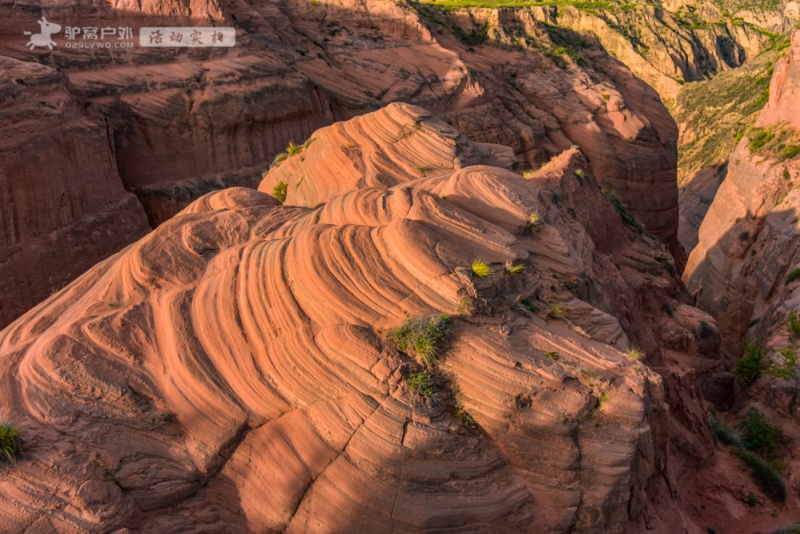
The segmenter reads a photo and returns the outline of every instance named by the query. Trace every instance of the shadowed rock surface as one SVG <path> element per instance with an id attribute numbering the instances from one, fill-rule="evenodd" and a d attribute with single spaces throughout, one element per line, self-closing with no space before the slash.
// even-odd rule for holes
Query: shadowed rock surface
<path id="1" fill-rule="evenodd" d="M 302 143 L 316 128 L 403 100 L 420 104 L 476 141 L 510 145 L 523 165 L 539 165 L 572 145 L 580 146 L 603 187 L 612 188 L 629 210 L 671 248 L 680 270 L 684 255 L 677 242 L 676 127 L 656 93 L 594 42 L 580 51 L 580 59 L 549 58 L 534 46 L 512 51 L 492 41 L 472 46 L 440 28 L 432 32 L 409 5 L 381 1 L 314 3 L 290 1 L 254 4 L 239 0 L 228 4 L 153 2 L 69 6 L 56 4 L 0 5 L 0 55 L 15 58 L 1 63 L 7 74 L 4 105 L 19 105 L 18 94 L 36 114 L 40 112 L 35 86 L 17 83 L 11 64 L 26 72 L 44 68 L 35 61 L 63 72 L 63 99 L 80 102 L 82 119 L 92 131 L 90 150 L 116 203 L 127 198 L 124 220 L 98 242 L 74 247 L 91 263 L 131 242 L 146 229 L 135 201 L 123 191 L 133 192 L 146 211 L 150 227 L 161 224 L 202 194 L 228 186 L 256 186 L 270 163 L 291 141 Z M 54 51 L 26 49 L 22 28 L 34 29 L 41 14 L 66 26 L 123 26 L 216 24 L 237 27 L 237 46 L 231 49 L 66 49 L 63 33 Z M 12 258 L 1 266 L 0 278 L 16 281 L 8 286 L 8 300 L 21 303 L 2 307 L 1 325 L 51 292 L 49 278 L 59 282 L 77 277 L 87 265 L 51 259 L 64 257 L 58 245 L 16 223 L 18 238 L 0 247 L 0 255 L 11 257 L 14 243 L 39 241 L 25 261 Z M 53 158 L 61 164 L 48 167 L 86 210 L 48 226 L 48 232 L 65 232 L 70 220 L 84 216 L 103 217 L 105 212 L 73 182 L 87 172 L 81 153 L 55 143 Z M 55 191 L 48 191 L 37 205 L 19 198 L 14 209 L 45 219 L 62 209 Z M 530 17 L 525 21 L 538 42 L 553 46 L 544 26 Z M 14 170 L 7 179 L 17 182 L 27 181 L 27 174 Z M 39 274 L 29 282 L 24 281 L 30 264 L 36 264 Z M 519 22 L 508 16 L 500 22 L 511 27 Z M 13 128 L 5 122 L 5 136 L 14 137 Z M 12 201 L 0 198 L 4 214 Z"/>
<path id="2" fill-rule="evenodd" d="M 283 205 L 265 193 L 237 187 L 205 196 L 141 240 L 97 266 L 0 333 L 0 388 L 7 401 L 0 414 L 23 430 L 25 455 L 0 473 L 0 526 L 6 530 L 107 531 L 125 527 L 140 531 L 419 531 L 445 527 L 469 530 L 623 532 L 626 528 L 673 532 L 677 524 L 696 531 L 694 512 L 682 504 L 692 482 L 673 492 L 675 469 L 691 457 L 710 465 L 714 454 L 697 381 L 715 362 L 717 342 L 697 337 L 700 322 L 714 320 L 686 304 L 665 247 L 624 223 L 575 149 L 565 152 L 527 180 L 505 169 L 480 164 L 504 158 L 502 148 L 472 143 L 419 107 L 397 105 L 315 133 L 313 143 L 278 167 L 288 179 L 302 169 L 310 191 L 326 191 L 326 203 L 313 207 Z M 441 314 L 453 316 L 449 343 L 431 370 L 439 403 L 413 396 L 408 376 L 422 369 L 419 361 L 390 342 L 390 332 L 409 318 Z M 359 151 L 349 153 L 340 184 L 319 162 L 336 162 L 338 148 L 325 142 L 348 131 Z M 416 178 L 411 162 L 452 158 L 454 168 Z M 495 271 L 489 278 L 474 277 L 469 266 L 480 257 Z M 396 141 L 417 123 L 421 129 L 401 142 L 384 144 L 368 123 Z M 625 353 L 634 343 L 644 351 L 647 366 Z M 363 165 L 360 181 L 346 169 Z M 525 267 L 513 275 L 505 262 Z"/>

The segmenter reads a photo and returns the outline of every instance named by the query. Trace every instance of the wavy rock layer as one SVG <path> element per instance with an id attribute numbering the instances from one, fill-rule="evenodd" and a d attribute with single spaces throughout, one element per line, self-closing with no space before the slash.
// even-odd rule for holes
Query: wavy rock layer
<path id="1" fill-rule="evenodd" d="M 124 527 L 149 531 L 423 531 L 445 527 L 465 530 L 622 532 L 630 522 L 664 530 L 683 523 L 674 495 L 653 492 L 668 483 L 665 468 L 669 431 L 674 445 L 704 457 L 713 454 L 702 407 L 689 401 L 676 402 L 671 422 L 665 401 L 677 379 L 666 381 L 623 352 L 633 341 L 646 350 L 652 366 L 677 369 L 677 358 L 710 358 L 715 346 L 703 347 L 694 332 L 703 313 L 678 303 L 677 281 L 662 264 L 666 249 L 625 226 L 598 188 L 582 157 L 573 149 L 527 180 L 502 168 L 476 165 L 414 180 L 400 173 L 389 184 L 339 192 L 318 208 L 282 205 L 265 193 L 237 188 L 207 195 L 143 239 L 99 265 L 0 333 L 0 387 L 6 400 L 0 416 L 19 426 L 25 439 L 25 456 L 0 474 L 0 525 L 4 530 L 109 531 Z M 421 364 L 387 342 L 387 332 L 407 319 L 445 312 L 453 315 L 452 336 L 435 372 L 440 405 L 416 403 L 404 378 Z M 430 142 L 409 146 L 409 161 L 423 148 L 428 155 L 463 139 L 416 108 L 395 106 L 374 116 L 419 117 Z M 476 257 L 489 262 L 495 274 L 484 280 L 471 276 L 468 267 Z M 392 145 L 372 153 L 371 163 L 395 161 Z M 358 131 L 371 117 L 363 117 L 332 131 Z M 312 149 L 325 147 L 322 134 L 308 148 L 307 165 L 313 165 Z M 360 147 L 377 138 L 364 129 L 354 141 Z M 515 277 L 503 271 L 506 261 L 525 266 Z M 681 380 L 700 399 L 687 366 Z M 530 214 L 539 213 L 542 225 L 531 233 Z M 318 191 L 334 181 L 312 175 Z M 481 147 L 466 143 L 454 152 L 463 155 Z M 405 125 L 395 121 L 394 139 Z"/>
<path id="2" fill-rule="evenodd" d="M 562 69 L 534 48 L 514 52 L 487 45 L 469 46 L 441 28 L 431 31 L 410 6 L 381 1 L 312 3 L 283 0 L 279 2 L 118 2 L 113 5 L 95 0 L 80 5 L 32 2 L 24 11 L 10 5 L 0 6 L 0 53 L 38 68 L 38 61 L 66 73 L 68 98 L 80 100 L 94 126 L 90 153 L 107 155 L 118 174 L 114 188 L 134 192 L 144 206 L 153 228 L 205 193 L 228 186 L 256 186 L 270 162 L 292 142 L 301 142 L 320 127 L 400 101 L 419 103 L 476 141 L 511 146 L 524 164 L 538 165 L 572 145 L 580 145 L 604 187 L 612 188 L 635 215 L 680 256 L 677 243 L 676 128 L 656 93 L 598 47 L 582 52 L 584 59 Z M 233 49 L 68 49 L 64 33 L 54 36 L 59 44 L 54 51 L 26 49 L 22 29 L 35 31 L 40 13 L 65 26 L 121 27 L 216 25 L 236 26 L 239 40 Z M 77 153 L 62 145 L 54 156 L 59 179 L 66 183 L 85 171 Z M 46 219 L 51 205 L 28 203 L 22 209 Z M 61 280 L 60 266 L 41 260 L 42 273 Z M 527 17 L 541 43 L 550 43 L 542 25 Z M 13 94 L 27 94 L 36 108 L 35 88 L 15 85 Z M 115 238 L 118 249 L 140 234 L 126 231 L 128 239 Z M 512 14 L 499 22 L 510 27 L 519 21 Z M 94 260 L 107 254 L 103 251 L 86 251 Z M 76 203 L 91 204 L 94 200 L 81 197 Z M 15 181 L 26 177 L 15 172 Z"/>

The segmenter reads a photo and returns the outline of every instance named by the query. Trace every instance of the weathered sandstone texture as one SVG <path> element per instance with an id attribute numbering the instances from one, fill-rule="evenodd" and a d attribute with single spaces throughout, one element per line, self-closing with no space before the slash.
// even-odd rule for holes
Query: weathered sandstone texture
<path id="1" fill-rule="evenodd" d="M 134 193 L 146 210 L 149 225 L 155 228 L 204 193 L 228 186 L 256 186 L 272 161 L 291 141 L 302 143 L 315 129 L 401 100 L 423 105 L 476 141 L 511 146 L 521 164 L 536 166 L 575 144 L 582 149 L 602 186 L 611 189 L 648 229 L 669 245 L 681 269 L 684 255 L 677 242 L 676 127 L 656 93 L 594 42 L 580 51 L 580 59 L 551 60 L 534 46 L 509 51 L 495 39 L 472 47 L 441 27 L 430 29 L 411 6 L 382 1 L 314 3 L 290 0 L 255 4 L 237 0 L 229 3 L 199 2 L 84 3 L 79 6 L 53 3 L 19 6 L 0 3 L 0 57 L 29 73 L 48 67 L 62 72 L 63 100 L 79 102 L 84 128 L 93 132 L 83 143 L 87 152 L 120 202 L 125 190 Z M 43 15 L 66 26 L 128 26 L 136 30 L 145 25 L 229 25 L 237 28 L 237 46 L 231 49 L 68 49 L 64 33 L 54 36 L 59 44 L 54 50 L 26 48 L 22 29 L 37 30 L 36 20 Z M 59 281 L 77 276 L 89 265 L 64 261 L 56 238 L 47 238 L 36 258 L 37 281 L 31 282 L 29 295 L 19 296 L 20 283 L 9 284 L 8 299 L 21 304 L 3 308 L 0 325 L 41 299 L 51 289 L 38 279 Z M 94 198 L 82 198 L 76 192 L 87 187 L 71 183 L 86 173 L 80 152 L 69 147 L 78 141 L 50 141 L 54 164 L 37 173 L 37 180 L 55 180 L 74 192 L 74 202 L 100 218 L 105 191 Z M 71 246 L 92 262 L 133 241 L 145 227 L 138 214 L 135 232 L 131 221 L 116 225 L 103 243 Z M 543 25 L 526 13 L 502 12 L 497 31 L 510 31 L 515 24 L 524 23 L 545 47 L 554 47 Z M 58 188 L 50 188 L 48 202 L 16 205 L 37 220 L 48 220 L 60 213 Z M 37 82 L 23 87 L 10 70 L 3 90 L 4 106 L 18 105 L 15 95 L 32 92 Z M 25 113 L 53 112 L 31 99 Z M 9 180 L 22 181 L 33 171 L 12 169 Z M 49 231 L 66 231 L 67 220 L 45 225 Z M 14 126 L 6 121 L 2 136 L 16 137 Z M 127 219 L 132 221 L 133 199 L 127 195 Z M 11 254 L 3 243 L 0 256 Z M 49 131 L 43 121 L 39 132 Z"/>
<path id="2" fill-rule="evenodd" d="M 4 325 L 125 244 L 142 236 L 149 229 L 145 212 L 135 196 L 125 190 L 118 176 L 112 147 L 108 143 L 106 128 L 97 119 L 84 113 L 82 103 L 76 99 L 66 77 L 50 67 L 0 56 L 0 201 L 0 327 Z"/>
<path id="3" fill-rule="evenodd" d="M 714 362 L 719 339 L 711 317 L 687 305 L 665 246 L 627 225 L 602 193 L 584 158 L 573 148 L 528 178 L 488 164 L 507 160 L 508 150 L 471 142 L 429 113 L 407 104 L 394 106 L 315 133 L 312 143 L 271 171 L 293 185 L 286 205 L 265 193 L 238 187 L 204 196 L 144 238 L 105 261 L 0 332 L 0 416 L 21 428 L 24 454 L 0 472 L 0 529 L 11 531 L 96 532 L 125 528 L 145 532 L 385 532 L 417 532 L 446 527 L 467 531 L 548 532 L 698 531 L 695 512 L 685 507 L 667 457 L 711 465 L 714 455 L 697 379 Z M 431 369 L 438 403 L 415 400 L 407 376 L 421 370 L 421 362 L 392 344 L 390 332 L 409 318 L 443 314 L 452 316 L 448 343 Z M 492 277 L 474 277 L 469 266 L 479 257 L 492 267 Z M 696 333 L 705 320 L 716 337 L 701 340 Z M 626 352 L 635 345 L 644 351 L 641 362 Z M 416 161 L 431 168 L 415 176 Z"/>
<path id="4" fill-rule="evenodd" d="M 774 303 L 785 299 L 786 275 L 798 265 L 797 210 L 799 196 L 795 186 L 800 178 L 800 161 L 795 157 L 786 158 L 780 146 L 769 143 L 762 149 L 750 151 L 750 138 L 744 138 L 731 158 L 726 176 L 700 228 L 698 245 L 691 254 L 684 278 L 690 291 L 696 296 L 698 306 L 715 316 L 718 320 L 723 337 L 723 350 L 730 359 L 739 355 L 741 338 L 753 325 L 751 321 L 760 320 Z M 760 129 L 750 134 L 751 138 L 760 131 L 773 136 L 776 143 L 785 137 L 785 144 L 799 144 L 797 128 L 797 88 L 800 83 L 800 34 L 795 34 L 791 51 L 776 66 L 770 89 L 770 101 L 763 111 L 756 125 Z"/>

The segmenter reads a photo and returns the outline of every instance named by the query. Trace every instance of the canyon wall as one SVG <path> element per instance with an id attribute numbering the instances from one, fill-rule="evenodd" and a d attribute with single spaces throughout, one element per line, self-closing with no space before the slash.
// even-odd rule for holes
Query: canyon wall
<path id="1" fill-rule="evenodd" d="M 646 228 L 668 244 L 682 267 L 682 252 L 677 242 L 676 127 L 656 93 L 595 43 L 585 42 L 578 54 L 548 57 L 537 45 L 509 51 L 490 41 L 473 46 L 443 27 L 430 28 L 410 6 L 385 2 L 312 4 L 292 1 L 262 5 L 238 0 L 223 6 L 215 3 L 167 4 L 147 2 L 140 4 L 32 5 L 23 10 L 0 4 L 0 54 L 31 70 L 47 66 L 63 77 L 64 98 L 80 102 L 82 119 L 93 125 L 92 157 L 105 158 L 105 178 L 121 196 L 132 191 L 147 213 L 148 226 L 155 227 L 206 192 L 228 186 L 256 186 L 274 158 L 292 142 L 302 143 L 317 127 L 376 109 L 396 100 L 424 105 L 476 140 L 512 146 L 522 165 L 538 165 L 573 145 L 581 146 L 602 185 L 613 191 Z M 237 46 L 231 49 L 68 49 L 65 34 L 53 35 L 58 43 L 54 50 L 26 48 L 22 28 L 35 31 L 41 15 L 67 26 L 226 25 L 237 28 Z M 137 221 L 117 226 L 103 244 L 74 246 L 89 263 L 59 261 L 58 237 L 40 241 L 41 251 L 6 262 L 8 272 L 21 273 L 33 262 L 40 272 L 27 286 L 18 279 L 6 285 L 8 302 L 25 304 L 4 306 L 2 324 L 52 291 L 42 280 L 54 279 L 54 288 L 83 271 L 89 264 L 135 239 L 147 227 L 136 214 Z M 556 48 L 543 26 L 529 15 L 501 12 L 500 29 L 526 23 L 546 48 Z M 83 173 L 77 153 L 63 146 L 57 157 L 58 180 L 67 184 Z M 25 205 L 24 210 L 54 212 L 54 201 L 39 206 Z M 133 197 L 126 196 L 126 222 L 138 208 Z M 23 91 L 20 85 L 11 83 L 6 91 Z M 66 222 L 58 221 L 50 230 L 65 229 Z M 102 217 L 102 211 L 92 206 L 87 212 Z M 13 180 L 23 180 L 26 176 L 14 171 Z M 79 201 L 90 207 L 94 199 Z M 39 238 L 35 232 L 25 242 Z M 11 248 L 1 253 L 11 258 Z"/>
<path id="2" fill-rule="evenodd" d="M 743 335 L 749 330 L 763 328 L 758 323 L 776 299 L 783 300 L 787 285 L 787 276 L 797 262 L 797 191 L 795 186 L 800 178 L 800 161 L 796 157 L 800 150 L 800 133 L 797 128 L 797 88 L 800 81 L 800 34 L 795 34 L 790 52 L 776 65 L 770 88 L 770 99 L 753 129 L 742 141 L 728 163 L 728 172 L 700 228 L 698 245 L 691 255 L 684 276 L 688 287 L 696 297 L 698 305 L 716 317 L 723 333 L 723 348 L 729 359 L 738 356 Z"/>

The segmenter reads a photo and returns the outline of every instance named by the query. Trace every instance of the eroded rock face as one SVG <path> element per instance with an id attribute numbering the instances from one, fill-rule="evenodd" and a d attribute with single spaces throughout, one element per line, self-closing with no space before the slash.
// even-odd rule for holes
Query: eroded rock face
<path id="1" fill-rule="evenodd" d="M 65 98 L 80 100 L 96 130 L 92 153 L 113 155 L 111 162 L 122 182 L 114 186 L 135 193 L 146 210 L 150 226 L 158 226 L 205 192 L 229 186 L 256 186 L 271 162 L 292 141 L 300 144 L 321 126 L 368 112 L 397 100 L 427 105 L 433 113 L 477 141 L 511 146 L 521 161 L 537 165 L 574 144 L 581 147 L 602 185 L 613 190 L 650 231 L 669 244 L 682 267 L 682 249 L 677 245 L 676 128 L 655 92 L 597 47 L 582 51 L 584 66 L 570 60 L 564 70 L 533 48 L 510 51 L 487 45 L 471 47 L 443 29 L 432 32 L 410 6 L 377 1 L 355 4 L 348 1 L 316 4 L 290 1 L 254 5 L 240 1 L 222 5 L 214 2 L 164 3 L 88 3 L 81 6 L 35 5 L 25 10 L 0 5 L 0 54 L 30 64 L 35 60 L 62 71 L 69 82 Z M 52 51 L 27 49 L 20 28 L 35 29 L 40 14 L 68 26 L 123 26 L 217 24 L 237 27 L 238 43 L 233 49 L 178 50 L 143 48 L 103 50 L 67 49 L 64 34 L 54 36 L 60 44 Z M 64 148 L 58 156 L 63 176 L 81 173 L 75 154 Z M 41 262 L 43 273 L 58 280 L 62 274 L 48 262 Z M 536 27 L 537 38 L 549 39 L 539 23 L 529 16 L 525 23 Z M 516 15 L 503 15 L 502 25 L 516 25 Z M 127 232 L 131 238 L 116 241 L 116 249 L 140 235 Z M 76 277 L 86 265 L 71 274 Z"/>
<path id="2" fill-rule="evenodd" d="M 25 455 L 0 473 L 0 527 L 13 531 L 50 527 L 59 531 L 113 530 L 124 527 L 153 531 L 380 531 L 416 532 L 441 527 L 484 530 L 622 532 L 628 524 L 658 528 L 693 527 L 674 493 L 655 491 L 670 485 L 666 455 L 689 450 L 706 460 L 714 454 L 693 372 L 679 360 L 714 354 L 715 346 L 694 334 L 704 313 L 684 305 L 664 247 L 624 224 L 576 150 L 568 151 L 527 180 L 503 168 L 466 164 L 494 162 L 501 150 L 470 143 L 420 108 L 397 105 L 324 131 L 284 171 L 284 179 L 305 171 L 310 191 L 328 191 L 324 206 L 285 206 L 262 192 L 237 187 L 205 196 L 129 248 L 108 259 L 0 333 L 0 388 L 7 401 L 0 413 L 24 432 Z M 408 318 L 441 314 L 452 315 L 450 344 L 432 371 L 440 404 L 415 402 L 406 376 L 421 369 L 418 360 L 390 344 L 388 332 Z M 339 150 L 324 143 L 342 132 L 355 132 L 349 166 L 363 165 L 361 181 L 335 183 L 311 152 Z M 436 150 L 464 155 L 464 167 L 413 177 L 409 162 L 427 161 Z M 360 126 L 372 121 L 393 140 L 418 123 L 421 127 L 405 144 L 381 145 Z M 486 279 L 471 276 L 469 266 L 476 257 L 487 261 L 495 273 Z M 624 353 L 635 342 L 665 379 Z M 368 172 L 377 168 L 392 180 L 380 185 Z M 525 268 L 512 276 L 505 263 Z M 406 162 L 394 159 L 405 147 Z M 671 400 L 678 383 L 684 393 Z"/>
<path id="3" fill-rule="evenodd" d="M 107 130 L 97 122 L 97 117 L 86 116 L 63 74 L 46 66 L 0 57 L 0 227 L 0 327 L 5 325 L 102 259 L 149 230 L 145 213 L 137 199 L 123 188 L 118 176 L 113 152 L 107 141 Z"/>
<path id="4" fill-rule="evenodd" d="M 691 254 L 684 277 L 699 306 L 717 318 L 723 333 L 723 347 L 729 359 L 739 355 L 741 338 L 753 324 L 782 292 L 786 275 L 797 264 L 797 193 L 794 187 L 800 175 L 800 160 L 782 156 L 779 148 L 768 143 L 764 148 L 751 151 L 750 139 L 744 139 L 730 159 L 727 176 L 720 187 L 700 228 L 697 248 Z M 800 64 L 797 59 L 800 48 L 800 34 L 795 34 L 791 51 L 776 67 L 770 91 L 770 101 L 761 114 L 756 125 L 761 131 L 773 136 L 786 135 L 789 145 L 797 135 L 794 123 L 797 119 L 796 87 L 800 76 Z"/>

